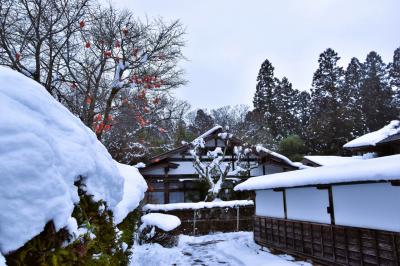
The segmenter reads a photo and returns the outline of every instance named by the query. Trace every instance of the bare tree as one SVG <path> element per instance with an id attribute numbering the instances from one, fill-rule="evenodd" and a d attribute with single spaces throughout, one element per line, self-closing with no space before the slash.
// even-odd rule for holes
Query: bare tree
<path id="1" fill-rule="evenodd" d="M 79 29 L 79 23 L 83 18 L 88 9 L 90 0 L 2 0 L 0 6 L 0 65 L 8 66 L 18 71 L 40 83 L 47 89 L 49 93 L 54 94 L 58 81 L 61 60 L 61 56 L 66 53 L 67 45 L 70 40 Z"/>
<path id="2" fill-rule="evenodd" d="M 126 163 L 135 163 L 143 160 L 150 156 L 173 148 L 173 145 L 177 126 L 190 107 L 188 103 L 165 96 L 161 98 L 159 104 L 150 109 L 146 109 L 142 99 L 132 99 L 115 113 L 112 130 L 105 132 L 103 142 L 116 160 Z M 146 122 L 137 123 L 134 118 L 138 116 L 143 117 Z"/>
<path id="3" fill-rule="evenodd" d="M 99 8 L 90 10 L 88 18 L 81 27 L 80 36 L 68 43 L 68 52 L 63 57 L 67 70 L 64 78 L 64 103 L 80 117 L 85 124 L 93 128 L 100 140 L 111 123 L 111 116 L 118 113 L 119 109 L 125 105 L 132 104 L 137 108 L 137 114 L 131 118 L 143 128 L 150 122 L 143 117 L 143 113 L 155 108 L 169 91 L 185 83 L 183 79 L 183 70 L 179 69 L 178 64 L 183 57 L 181 49 L 184 45 L 183 37 L 185 32 L 178 20 L 166 25 L 162 20 L 143 23 L 133 17 L 132 13 L 128 11 L 118 11 L 111 7 L 105 9 Z M 140 99 L 142 104 L 132 103 L 132 99 Z M 95 121 L 97 116 L 101 121 Z"/>

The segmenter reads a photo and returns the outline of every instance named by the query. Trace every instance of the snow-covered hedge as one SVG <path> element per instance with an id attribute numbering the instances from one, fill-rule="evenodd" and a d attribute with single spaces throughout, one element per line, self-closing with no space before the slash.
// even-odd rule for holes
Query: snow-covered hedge
<path id="1" fill-rule="evenodd" d="M 138 172 L 132 167 L 119 166 L 120 171 L 106 149 L 97 139 L 94 133 L 57 101 L 53 99 L 43 87 L 34 81 L 8 68 L 0 67 L 0 222 L 0 251 L 4 254 L 17 249 L 44 229 L 46 223 L 52 220 L 57 230 L 66 226 L 71 232 L 77 233 L 77 222 L 71 215 L 75 205 L 79 200 L 77 188 L 73 183 L 82 177 L 88 194 L 92 195 L 95 201 L 103 200 L 115 214 L 116 222 L 120 222 L 126 214 L 137 206 L 146 188 L 144 181 Z M 124 196 L 124 192 L 129 193 L 130 198 Z M 124 189 L 124 183 L 131 187 Z M 132 172 L 126 175 L 130 168 Z"/>

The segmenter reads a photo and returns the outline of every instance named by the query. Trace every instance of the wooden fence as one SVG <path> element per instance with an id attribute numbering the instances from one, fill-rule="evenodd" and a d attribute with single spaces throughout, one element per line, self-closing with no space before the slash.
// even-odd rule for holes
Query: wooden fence
<path id="1" fill-rule="evenodd" d="M 175 215 L 181 219 L 181 225 L 175 231 L 180 234 L 193 235 L 203 235 L 215 232 L 253 231 L 253 222 L 254 206 L 236 206 L 238 207 L 220 208 L 205 208 L 192 210 L 192 209 L 161 211 L 167 214 Z"/>
<path id="2" fill-rule="evenodd" d="M 400 233 L 378 230 L 315 223 L 259 216 L 254 216 L 254 236 L 255 242 L 262 246 L 265 246 L 286 253 L 305 258 L 309 258 L 318 263 L 326 265 L 400 265 Z"/>

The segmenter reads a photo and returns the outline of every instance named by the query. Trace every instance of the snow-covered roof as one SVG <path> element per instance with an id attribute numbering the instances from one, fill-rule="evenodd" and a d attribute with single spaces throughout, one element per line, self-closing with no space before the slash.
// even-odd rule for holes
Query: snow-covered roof
<path id="1" fill-rule="evenodd" d="M 74 183 L 81 175 L 86 186 L 86 191 L 93 196 L 94 200 L 104 200 L 113 212 L 124 196 L 124 180 L 111 156 L 103 145 L 97 139 L 94 133 L 77 118 L 51 96 L 41 85 L 17 72 L 5 67 L 0 67 L 0 200 L 0 252 L 5 254 L 20 247 L 33 237 L 41 232 L 48 221 L 52 220 L 57 230 L 64 227 L 75 233 L 77 229 L 76 220 L 71 216 L 75 203 L 79 202 L 78 192 Z M 136 205 L 130 200 L 130 207 Z"/>
<path id="2" fill-rule="evenodd" d="M 197 137 L 198 139 L 203 138 L 205 138 L 215 133 L 216 131 L 221 130 L 222 130 L 222 127 L 218 125 L 215 126 L 207 131 L 201 135 Z"/>
<path id="3" fill-rule="evenodd" d="M 164 231 L 170 231 L 176 228 L 181 224 L 181 220 L 176 216 L 167 214 L 157 213 L 150 213 L 145 215 L 144 214 L 141 218 L 142 226 L 141 225 L 142 228 L 147 226 L 151 227 L 154 226 Z"/>
<path id="4" fill-rule="evenodd" d="M 290 159 L 283 155 L 276 152 L 274 152 L 260 145 L 257 145 L 256 147 L 256 151 L 259 153 L 264 153 L 272 156 L 278 158 L 287 164 L 296 168 L 300 169 L 304 169 L 308 168 L 308 166 L 301 164 L 303 163 L 297 162 L 292 162 Z"/>
<path id="5" fill-rule="evenodd" d="M 314 168 L 311 168 L 299 171 L 293 171 L 255 177 L 253 177 L 233 188 L 237 191 L 268 189 L 276 188 L 295 187 L 313 185 L 331 184 L 361 181 L 387 181 L 400 179 L 400 155 L 394 155 L 379 158 L 357 161 L 345 164 L 341 167 L 333 166 L 326 166 Z"/>
<path id="6" fill-rule="evenodd" d="M 178 147 L 174 149 L 157 155 L 153 157 L 148 160 L 152 163 L 156 163 L 175 154 L 180 153 L 186 151 L 190 149 L 190 143 L 183 141 L 181 146 Z M 191 143 L 195 143 L 200 140 L 208 137 L 215 133 L 222 131 L 222 127 L 218 125 L 210 129 L 193 140 Z"/>
<path id="7" fill-rule="evenodd" d="M 159 204 L 146 204 L 143 208 L 144 211 L 167 211 L 176 210 L 191 209 L 193 210 L 207 208 L 231 208 L 241 206 L 250 206 L 255 204 L 252 200 L 234 200 L 232 201 L 219 201 L 207 202 L 185 203 L 181 203 Z"/>
<path id="8" fill-rule="evenodd" d="M 400 133 L 400 121 L 398 120 L 394 120 L 389 123 L 389 124 L 382 128 L 376 131 L 366 134 L 347 143 L 342 147 L 346 148 L 350 148 L 349 149 L 353 148 L 369 146 L 374 146 L 379 142 L 393 135 Z"/>
<path id="9" fill-rule="evenodd" d="M 345 164 L 351 162 L 358 161 L 364 159 L 360 156 L 349 157 L 333 156 L 314 156 L 308 155 L 310 156 L 304 156 L 304 158 L 321 166 L 325 166 L 336 165 Z"/>

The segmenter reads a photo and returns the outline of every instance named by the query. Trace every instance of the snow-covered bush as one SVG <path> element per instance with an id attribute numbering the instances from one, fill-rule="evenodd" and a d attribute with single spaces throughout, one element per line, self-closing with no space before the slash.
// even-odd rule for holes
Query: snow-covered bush
<path id="1" fill-rule="evenodd" d="M 178 245 L 178 239 L 177 235 L 174 231 L 181 223 L 180 219 L 176 216 L 167 214 L 157 213 L 150 213 L 142 216 L 141 219 L 141 225 L 139 231 L 138 240 L 139 244 L 152 243 L 157 243 L 165 247 L 172 247 Z"/>
<path id="2" fill-rule="evenodd" d="M 116 224 L 121 222 L 127 214 L 136 208 L 144 195 L 147 185 L 135 168 L 129 166 L 127 171 L 114 161 L 103 145 L 98 141 L 94 133 L 57 101 L 38 83 L 8 68 L 0 67 L 0 144 L 0 253 L 6 255 L 7 260 L 26 265 L 51 264 L 75 264 L 76 259 L 90 265 L 92 259 L 100 260 L 104 259 L 104 265 L 108 265 L 109 260 L 125 261 L 128 257 L 126 246 L 121 241 L 121 233 L 117 232 Z"/>

